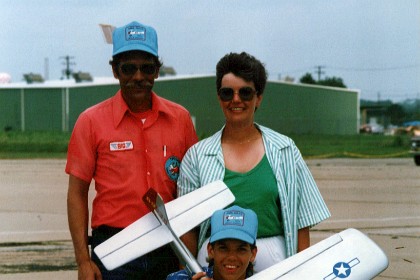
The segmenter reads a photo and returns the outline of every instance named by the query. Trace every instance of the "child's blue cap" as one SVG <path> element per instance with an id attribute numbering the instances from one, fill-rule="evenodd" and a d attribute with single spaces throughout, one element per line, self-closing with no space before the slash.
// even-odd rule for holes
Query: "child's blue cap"
<path id="1" fill-rule="evenodd" d="M 126 25 L 115 29 L 113 33 L 113 56 L 123 52 L 131 51 L 136 50 L 148 52 L 157 57 L 158 55 L 158 46 L 157 33 L 153 27 L 147 26 L 135 21 L 134 21 Z"/>
<path id="2" fill-rule="evenodd" d="M 223 239 L 236 239 L 241 240 L 250 244 L 255 244 L 256 239 L 257 235 L 258 225 L 258 221 L 257 216 L 255 212 L 249 209 L 245 209 L 238 206 L 233 206 L 227 209 L 219 210 L 215 211 L 211 218 L 211 230 L 210 243 Z"/>

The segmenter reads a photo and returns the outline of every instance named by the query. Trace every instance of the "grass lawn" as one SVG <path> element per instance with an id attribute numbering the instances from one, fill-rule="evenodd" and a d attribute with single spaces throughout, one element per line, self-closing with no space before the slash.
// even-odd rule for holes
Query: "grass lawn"
<path id="1" fill-rule="evenodd" d="M 305 158 L 322 158 L 345 157 L 368 158 L 405 157 L 409 157 L 409 136 L 405 135 L 393 136 L 389 136 L 373 134 L 362 134 L 358 135 L 339 136 L 329 135 L 288 135 L 293 139 Z M 0 132 L 0 158 L 4 159 L 19 158 L 65 158 L 69 139 L 71 133 L 53 132 Z"/>
<path id="2" fill-rule="evenodd" d="M 65 158 L 66 156 L 68 142 L 71 134 L 70 133 L 54 132 L 0 132 L 0 159 L 10 158 Z"/>
<path id="3" fill-rule="evenodd" d="M 291 136 L 305 158 L 323 158 L 342 157 L 365 158 L 379 158 L 402 157 L 409 157 L 410 141 L 410 137 L 407 135 L 389 136 L 376 134 L 361 134 L 359 135 L 338 136 L 322 135 L 301 135 Z"/>

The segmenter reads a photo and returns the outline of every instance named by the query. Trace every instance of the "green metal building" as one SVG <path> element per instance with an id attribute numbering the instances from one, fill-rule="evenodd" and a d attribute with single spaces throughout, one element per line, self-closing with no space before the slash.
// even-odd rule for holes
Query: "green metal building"
<path id="1" fill-rule="evenodd" d="M 324 134 L 345 135 L 359 133 L 359 91 L 345 89 L 311 85 L 295 84 L 276 81 L 268 81 L 261 106 L 256 113 L 256 122 L 269 127 L 284 134 Z M 80 113 L 87 108 L 114 95 L 119 88 L 118 81 L 112 78 L 101 79 L 97 78 L 93 82 L 77 83 L 72 80 L 27 84 L 23 83 L 0 85 L 0 129 L 4 130 L 27 131 L 71 131 Z M 182 105 L 189 110 L 193 118 L 198 133 L 201 137 L 208 136 L 221 128 L 224 123 L 224 117 L 218 103 L 215 86 L 215 76 L 160 77 L 156 82 L 153 90 L 159 95 Z"/>

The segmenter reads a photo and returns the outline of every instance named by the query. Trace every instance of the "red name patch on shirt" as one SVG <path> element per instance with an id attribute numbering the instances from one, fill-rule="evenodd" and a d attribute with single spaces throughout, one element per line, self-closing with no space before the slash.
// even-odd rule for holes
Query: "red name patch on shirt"
<path id="1" fill-rule="evenodd" d="M 132 150 L 133 148 L 133 146 L 132 141 L 124 141 L 122 142 L 114 142 L 110 143 L 110 151 L 115 151 Z"/>

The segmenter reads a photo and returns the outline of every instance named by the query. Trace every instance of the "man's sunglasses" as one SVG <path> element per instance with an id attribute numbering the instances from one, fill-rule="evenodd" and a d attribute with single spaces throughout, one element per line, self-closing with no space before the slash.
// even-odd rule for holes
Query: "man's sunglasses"
<path id="1" fill-rule="evenodd" d="M 252 100 L 254 96 L 257 91 L 254 89 L 250 87 L 243 87 L 238 90 L 239 97 L 240 97 L 242 101 L 248 101 Z M 224 88 L 220 88 L 218 92 L 219 98 L 223 101 L 230 101 L 233 99 L 234 95 L 234 90 L 231 88 L 226 88 L 228 87 Z"/>
<path id="2" fill-rule="evenodd" d="M 122 73 L 127 76 L 131 76 L 135 74 L 139 69 L 143 74 L 150 75 L 155 74 L 156 72 L 158 67 L 154 64 L 146 64 L 138 65 L 130 63 L 125 63 L 127 64 L 120 64 L 120 66 L 119 66 Z"/>

